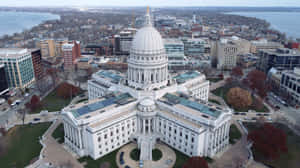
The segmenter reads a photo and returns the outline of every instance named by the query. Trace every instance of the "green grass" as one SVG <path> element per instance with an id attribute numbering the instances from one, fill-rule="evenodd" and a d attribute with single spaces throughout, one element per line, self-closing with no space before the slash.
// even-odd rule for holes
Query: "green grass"
<path id="1" fill-rule="evenodd" d="M 207 79 L 211 82 L 216 83 L 222 80 L 221 78 L 209 78 Z"/>
<path id="2" fill-rule="evenodd" d="M 41 101 L 43 106 L 31 112 L 32 113 L 38 113 L 43 110 L 48 110 L 50 112 L 59 111 L 70 103 L 71 99 L 64 99 L 60 97 L 56 94 L 56 89 L 55 89 L 50 93 Z"/>
<path id="3" fill-rule="evenodd" d="M 230 106 L 230 105 L 227 100 L 227 96 L 226 98 L 227 93 L 230 89 L 229 87 L 223 86 L 224 87 L 220 87 L 212 91 L 213 94 L 222 98 L 223 98 L 226 103 Z M 230 107 L 232 108 L 237 112 L 248 112 L 249 110 L 253 110 L 257 112 L 263 112 L 261 113 L 268 112 L 269 112 L 268 108 L 264 105 L 262 108 L 258 109 L 253 107 L 254 106 L 249 106 L 248 108 L 240 109 L 236 109 L 238 108 Z M 253 95 L 252 98 L 253 102 L 254 102 L 256 98 Z"/>
<path id="4" fill-rule="evenodd" d="M 218 101 L 213 99 L 209 99 L 209 103 L 210 102 L 214 103 L 220 105 L 222 104 Z"/>
<path id="5" fill-rule="evenodd" d="M 110 168 L 117 168 L 116 157 L 116 155 L 119 149 L 116 149 L 116 150 L 100 158 L 101 159 L 94 160 L 90 157 L 83 157 L 78 159 L 79 162 L 81 163 L 86 162 L 85 168 L 99 168 L 102 163 L 108 162 L 110 164 Z"/>
<path id="6" fill-rule="evenodd" d="M 275 123 L 277 124 L 273 124 L 274 126 L 283 130 L 287 135 L 287 142 L 288 152 L 286 153 L 282 153 L 279 158 L 280 159 L 274 160 L 267 159 L 261 154 L 255 150 L 253 150 L 254 158 L 257 161 L 276 168 L 299 168 L 300 162 L 300 137 L 293 133 L 292 129 L 291 131 L 286 125 Z M 255 123 L 244 123 L 245 126 L 249 131 L 254 130 L 259 128 L 259 124 Z"/>
<path id="7" fill-rule="evenodd" d="M 174 167 L 175 168 L 182 168 L 182 167 L 184 164 L 189 158 L 190 157 L 177 150 L 173 148 L 171 148 L 175 151 L 176 157 L 176 161 Z"/>
<path id="8" fill-rule="evenodd" d="M 152 150 L 152 159 L 153 161 L 157 161 L 161 159 L 162 158 L 162 154 L 161 150 L 157 149 L 153 149 L 155 150 Z"/>
<path id="9" fill-rule="evenodd" d="M 87 99 L 83 99 L 78 101 L 76 102 L 79 103 L 89 100 Z"/>
<path id="10" fill-rule="evenodd" d="M 29 165 L 31 160 L 39 156 L 42 146 L 39 142 L 39 139 L 49 127 L 51 123 L 42 123 L 44 124 L 39 124 L 19 126 L 10 129 L 7 134 L 3 137 L 1 143 L 4 143 L 5 147 L 4 152 L 1 154 L 0 159 L 0 167 L 7 168 L 13 168 L 11 167 L 19 168 L 23 168 L 28 165 Z"/>
<path id="11" fill-rule="evenodd" d="M 130 152 L 130 157 L 132 160 L 139 161 L 140 151 L 140 150 L 136 148 L 134 149 Z"/>
<path id="12" fill-rule="evenodd" d="M 53 138 L 58 140 L 58 144 L 59 142 L 60 144 L 64 143 L 64 128 L 63 124 L 60 124 L 54 131 L 52 134 L 52 136 Z"/>
<path id="13" fill-rule="evenodd" d="M 237 125 L 232 124 L 230 127 L 229 140 L 230 144 L 235 144 L 237 140 L 239 140 L 242 136 L 241 132 L 239 130 L 236 126 Z"/>

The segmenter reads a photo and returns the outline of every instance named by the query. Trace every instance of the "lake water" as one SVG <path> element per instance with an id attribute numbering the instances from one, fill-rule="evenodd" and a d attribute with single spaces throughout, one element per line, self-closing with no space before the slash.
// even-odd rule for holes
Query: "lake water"
<path id="1" fill-rule="evenodd" d="M 48 13 L 44 13 L 26 12 L 17 12 L 7 11 L 9 12 L 4 11 L 0 11 L 0 37 L 6 34 L 12 35 L 12 34 L 17 32 L 21 32 L 25 29 L 29 29 L 45 21 L 50 20 L 60 19 L 60 17 L 61 16 Z"/>
<path id="2" fill-rule="evenodd" d="M 241 15 L 239 16 L 255 17 L 261 19 L 263 19 L 270 23 L 272 28 L 273 28 L 280 31 L 281 32 L 286 33 L 287 37 L 291 37 L 295 39 L 296 38 L 300 38 L 300 12 L 232 12 L 228 14 L 230 14 Z"/>

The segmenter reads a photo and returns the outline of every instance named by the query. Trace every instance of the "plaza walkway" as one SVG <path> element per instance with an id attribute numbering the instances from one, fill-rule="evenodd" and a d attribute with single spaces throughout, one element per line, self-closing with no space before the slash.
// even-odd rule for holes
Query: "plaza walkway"
<path id="1" fill-rule="evenodd" d="M 52 136 L 53 131 L 54 131 L 61 122 L 61 120 L 56 120 L 47 131 L 45 135 L 45 137 L 42 141 L 45 145 L 45 147 L 42 152 L 43 158 L 42 162 L 43 161 L 45 163 L 51 163 L 51 165 L 59 166 L 66 165 L 70 165 L 70 168 L 72 165 L 72 168 L 83 168 L 83 167 L 77 160 L 75 156 L 74 156 L 68 151 L 63 147 L 63 145 L 58 143 Z"/>
<path id="2" fill-rule="evenodd" d="M 167 146 L 163 144 L 157 144 L 156 143 L 155 148 L 160 149 L 162 153 L 162 157 L 160 160 L 156 161 L 145 161 L 144 164 L 144 168 L 173 168 L 174 165 L 176 160 L 176 156 L 175 152 L 172 149 Z M 116 157 L 118 167 L 121 168 L 125 168 L 126 165 L 130 166 L 132 168 L 138 168 L 139 166 L 139 162 L 137 161 L 132 160 L 130 157 L 130 153 L 133 149 L 137 148 L 137 144 L 131 143 L 127 145 L 126 145 L 119 150 Z M 121 166 L 119 161 L 120 159 L 120 153 L 123 152 L 124 152 L 124 157 L 123 155 L 124 161 L 125 163 L 122 165 Z"/>

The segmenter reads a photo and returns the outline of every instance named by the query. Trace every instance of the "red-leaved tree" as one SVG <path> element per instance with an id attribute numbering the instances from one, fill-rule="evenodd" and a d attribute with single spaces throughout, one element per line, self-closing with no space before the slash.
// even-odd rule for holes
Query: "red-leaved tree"
<path id="1" fill-rule="evenodd" d="M 236 77 L 234 78 L 239 78 L 243 76 L 243 72 L 242 68 L 237 66 L 238 67 L 233 68 L 231 72 L 231 76 Z"/>
<path id="2" fill-rule="evenodd" d="M 268 84 L 267 83 L 267 77 L 265 73 L 261 71 L 257 70 L 254 70 L 248 73 L 246 81 L 243 82 L 246 83 L 247 83 L 250 88 L 256 91 L 257 91 L 258 95 L 264 98 L 267 96 L 267 93 L 270 88 Z"/>
<path id="3" fill-rule="evenodd" d="M 79 88 L 74 86 L 70 84 L 65 82 L 65 83 L 60 84 L 56 91 L 58 96 L 63 98 L 65 99 L 70 98 L 74 96 L 78 95 L 78 94 L 80 90 Z"/>
<path id="4" fill-rule="evenodd" d="M 206 160 L 204 158 L 200 157 L 192 157 L 190 158 L 186 161 L 182 167 L 183 168 L 208 168 L 208 164 Z"/>
<path id="5" fill-rule="evenodd" d="M 253 143 L 253 148 L 259 152 L 264 156 L 269 159 L 275 159 L 279 158 L 279 157 L 282 152 L 286 152 L 288 151 L 287 144 L 287 137 L 284 131 L 280 129 L 275 127 L 269 123 L 265 123 L 260 128 L 253 131 L 248 134 L 248 140 L 251 140 Z"/>

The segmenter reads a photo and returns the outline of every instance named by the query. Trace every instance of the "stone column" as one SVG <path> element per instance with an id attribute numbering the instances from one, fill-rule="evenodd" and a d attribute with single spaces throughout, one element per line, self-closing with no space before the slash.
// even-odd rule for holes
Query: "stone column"
<path id="1" fill-rule="evenodd" d="M 145 125 L 146 123 L 144 118 L 143 121 L 143 134 L 147 133 L 145 132 L 146 130 L 146 126 Z"/>

